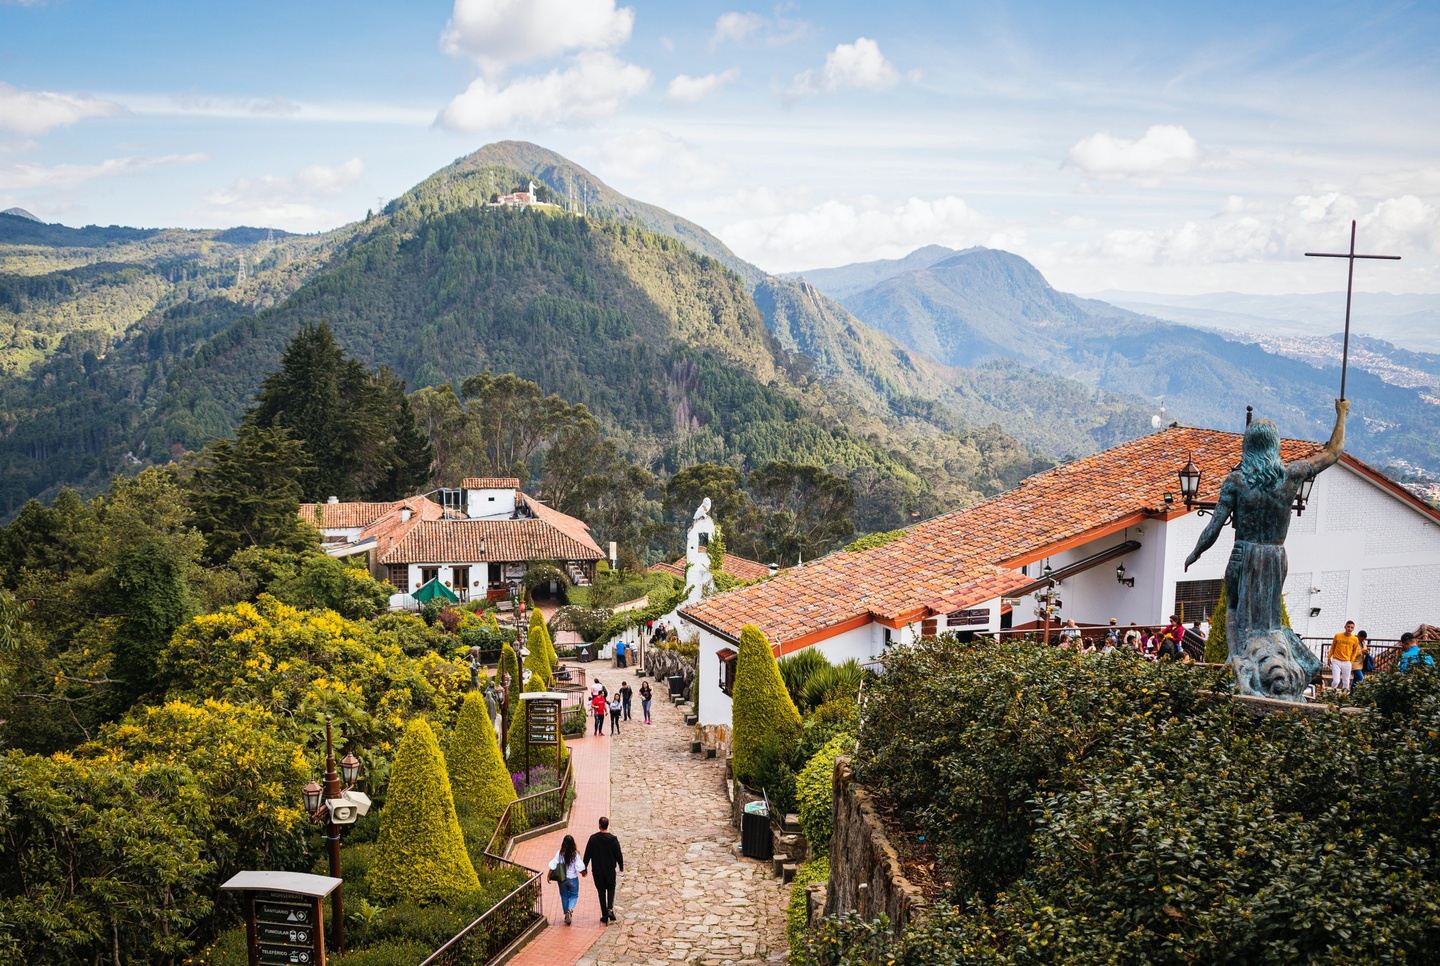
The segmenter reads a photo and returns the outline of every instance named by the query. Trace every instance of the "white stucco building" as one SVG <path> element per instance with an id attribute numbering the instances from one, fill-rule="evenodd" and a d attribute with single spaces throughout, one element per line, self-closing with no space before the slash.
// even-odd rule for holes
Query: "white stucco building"
<path id="1" fill-rule="evenodd" d="M 853 553 L 842 550 L 781 573 L 769 581 L 681 607 L 682 634 L 700 638 L 700 724 L 728 729 L 731 713 L 730 686 L 741 627 L 752 623 L 766 634 L 779 657 L 813 646 L 831 662 L 876 659 L 886 648 L 947 631 L 991 632 L 1037 626 L 1035 593 L 1048 585 L 1041 575 L 1048 564 L 1063 604 L 1059 617 L 1087 625 L 1161 625 L 1173 613 L 1189 622 L 1207 616 L 1217 599 L 1234 532 L 1230 528 L 1188 573 L 1183 564 L 1207 520 L 1181 502 L 1177 471 L 1191 458 L 1202 471 L 1199 499 L 1214 501 L 1224 478 L 1240 459 L 1240 435 L 1175 426 L 1029 478 L 1012 490 L 979 505 L 916 524 L 886 545 Z M 1318 477 L 1306 509 L 1292 521 L 1287 542 L 1289 573 L 1284 592 L 1293 628 L 1303 637 L 1330 637 L 1352 618 L 1377 641 L 1440 619 L 1440 512 L 1355 458 L 1347 456 Z M 1286 460 L 1309 456 L 1320 444 L 1286 440 L 1282 450 Z M 1117 579 L 1120 563 L 1133 587 Z"/>
<path id="2" fill-rule="evenodd" d="M 321 530 L 327 552 L 335 556 L 366 555 L 368 568 L 378 578 L 387 580 L 403 595 L 435 579 L 464 601 L 474 597 L 507 597 L 511 583 L 522 579 L 531 563 L 552 561 L 567 572 L 572 582 L 587 583 L 593 578 L 596 562 L 604 557 L 585 522 L 560 512 L 521 492 L 517 478 L 466 478 L 460 486 L 389 503 L 339 502 L 300 505 L 300 516 Z"/>

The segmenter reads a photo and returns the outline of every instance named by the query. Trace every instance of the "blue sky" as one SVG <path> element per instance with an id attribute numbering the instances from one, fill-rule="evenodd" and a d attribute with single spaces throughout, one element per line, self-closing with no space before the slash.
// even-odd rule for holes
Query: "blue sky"
<path id="1" fill-rule="evenodd" d="M 458 0 L 452 3 L 145 3 L 0 0 L 0 208 L 18 205 L 63 223 L 213 226 L 260 224 L 312 232 L 350 222 L 461 154 L 503 137 L 533 140 L 563 153 L 623 191 L 695 219 L 758 265 L 777 272 L 901 254 L 925 244 L 1002 246 L 1033 260 L 1058 287 L 1078 291 L 1333 291 L 1339 279 L 1301 252 L 1342 244 L 1351 217 L 1360 219 L 1363 246 L 1404 254 L 1404 262 L 1360 272 L 1360 289 L 1440 292 L 1440 4 L 907 3 L 618 3 L 613 0 Z"/>

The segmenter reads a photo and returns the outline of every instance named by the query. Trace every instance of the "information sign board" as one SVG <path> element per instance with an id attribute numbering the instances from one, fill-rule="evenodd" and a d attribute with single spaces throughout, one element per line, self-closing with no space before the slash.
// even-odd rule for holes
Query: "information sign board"
<path id="1" fill-rule="evenodd" d="M 551 699 L 532 699 L 526 701 L 527 716 L 526 725 L 527 743 L 531 745 L 557 745 L 560 737 L 560 701 Z"/>
<path id="2" fill-rule="evenodd" d="M 990 610 L 986 607 L 976 609 L 964 609 L 951 612 L 946 615 L 946 622 L 948 627 L 985 625 L 989 623 L 990 617 Z"/>
<path id="3" fill-rule="evenodd" d="M 252 940 L 255 962 L 261 964 L 297 964 L 301 966 L 323 966 L 325 959 L 319 899 L 302 894 L 277 891 L 256 891 L 251 894 Z"/>

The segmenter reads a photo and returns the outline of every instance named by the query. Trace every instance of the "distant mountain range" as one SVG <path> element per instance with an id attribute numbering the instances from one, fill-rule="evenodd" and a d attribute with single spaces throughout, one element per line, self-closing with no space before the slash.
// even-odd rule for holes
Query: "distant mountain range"
<path id="1" fill-rule="evenodd" d="M 1338 391 L 1339 341 L 1319 335 L 1337 327 L 1310 328 L 1308 337 L 1282 335 L 1272 326 L 1256 325 L 1256 336 L 1209 330 L 1056 291 L 1030 263 L 1010 253 L 979 248 L 956 251 L 930 246 L 904 258 L 801 273 L 802 277 L 831 291 L 857 318 L 925 356 L 950 366 L 984 369 L 997 364 L 1021 364 L 1100 389 L 1146 399 L 1168 419 L 1224 428 L 1240 425 L 1246 404 L 1278 423 L 1286 434 L 1323 439 L 1333 418 L 1332 400 Z M 1440 471 L 1440 357 L 1398 348 L 1381 340 L 1356 338 L 1349 383 L 1354 410 L 1349 437 L 1350 449 L 1372 462 Z M 1390 297 L 1393 312 L 1425 311 L 1428 297 Z M 1319 296 L 1290 298 L 1288 305 L 1315 309 L 1330 300 Z M 1233 308 L 1257 308 L 1265 300 L 1235 295 L 1228 301 Z M 1367 304 L 1379 305 L 1386 300 L 1366 295 Z M 1333 304 L 1324 315 L 1335 320 Z"/>
<path id="2" fill-rule="evenodd" d="M 1012 366 L 970 372 L 934 362 L 864 325 L 811 284 L 766 275 L 695 224 L 614 191 L 575 163 L 535 145 L 503 141 L 459 159 L 360 222 L 318 236 L 296 236 L 260 229 L 199 232 L 111 227 L 74 229 L 0 215 L 0 323 L 9 323 L 9 375 L 0 374 L 0 514 L 66 483 L 94 487 L 116 472 L 167 459 L 231 431 L 289 338 L 306 322 L 327 321 L 346 350 L 371 365 L 388 365 L 413 387 L 456 381 L 485 369 L 514 372 L 594 411 L 634 459 L 666 472 L 701 459 L 752 465 L 772 458 L 818 463 L 844 473 L 892 517 L 861 520 L 873 528 L 999 490 L 1056 456 L 1088 452 L 1144 430 L 1148 414 L 1131 400 Z M 486 204 L 532 179 L 561 207 L 506 208 Z"/>

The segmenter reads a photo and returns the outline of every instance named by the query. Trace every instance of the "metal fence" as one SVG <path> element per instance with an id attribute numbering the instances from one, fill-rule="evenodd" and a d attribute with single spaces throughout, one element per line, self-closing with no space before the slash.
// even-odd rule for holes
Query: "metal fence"
<path id="1" fill-rule="evenodd" d="M 510 803 L 500 817 L 482 855 L 482 867 L 492 870 L 508 867 L 520 870 L 528 877 L 523 883 L 459 932 L 422 962 L 419 966 L 454 966 L 490 963 L 541 919 L 540 906 L 543 872 L 503 858 L 510 839 L 526 830 L 559 821 L 563 816 L 573 784 L 573 764 L 568 760 L 559 786 L 528 794 Z"/>

